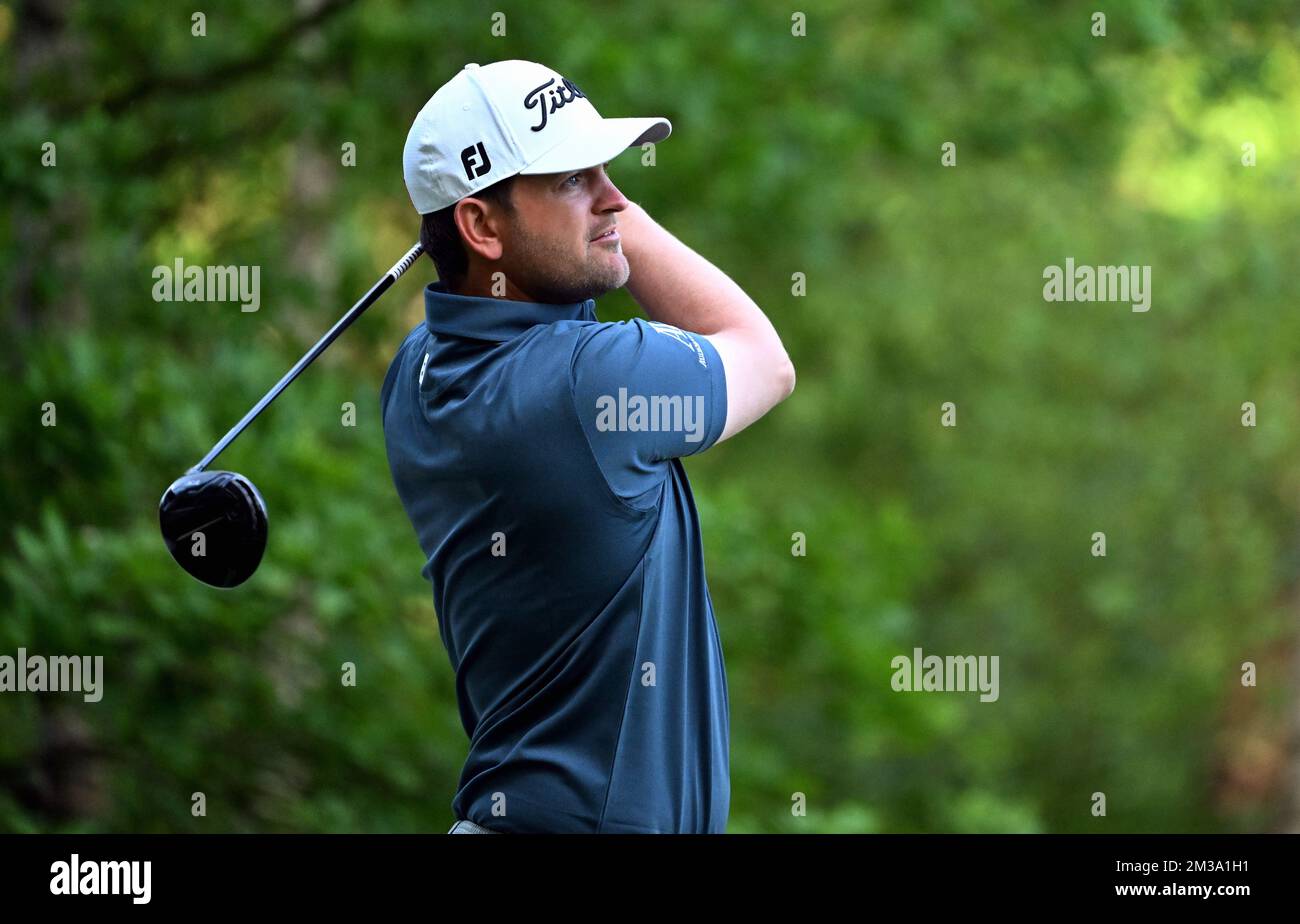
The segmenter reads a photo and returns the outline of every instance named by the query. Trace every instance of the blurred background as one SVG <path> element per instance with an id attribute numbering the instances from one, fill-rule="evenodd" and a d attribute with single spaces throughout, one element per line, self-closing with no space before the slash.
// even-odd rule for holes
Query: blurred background
<path id="1" fill-rule="evenodd" d="M 736 279 L 772 317 L 799 370 L 795 395 L 752 429 L 689 462 L 731 692 L 731 832 L 1171 832 L 1300 830 L 1300 655 L 1295 644 L 1300 587 L 1300 324 L 1293 275 L 1300 246 L 1300 9 L 1290 2 L 898 2 L 541 4 L 233 0 L 205 5 L 9 0 L 0 4 L 0 653 L 103 655 L 104 696 L 0 694 L 0 831 L 445 831 L 467 744 L 418 546 L 389 479 L 377 393 L 395 347 L 423 314 L 421 289 L 435 274 L 424 258 L 220 458 L 258 484 L 272 513 L 269 550 L 254 579 L 225 593 L 196 583 L 168 557 L 156 523 L 160 497 L 416 239 L 419 225 L 401 180 L 400 151 L 414 114 L 466 61 L 541 60 L 575 80 L 605 116 L 665 114 L 675 127 L 649 167 L 631 150 L 609 166 L 619 188 Z M 914 650 L 1000 657 L 1000 695 L 894 693 L 890 659 Z M 1043 301 L 1043 267 L 1074 262 L 1152 266 L 1152 307 Z M 260 265 L 261 305 L 154 301 L 152 268 L 191 264 Z M 598 302 L 601 319 L 630 318 L 637 308 L 623 290 Z M 940 426 L 942 403 L 956 404 L 957 427 Z M 943 143 L 956 143 L 956 167 L 940 166 Z M 191 793 L 206 794 L 207 817 L 191 814 Z M 1242 403 L 1257 405 L 1257 427 L 1242 426 Z M 356 664 L 357 686 L 340 684 L 342 663 Z"/>

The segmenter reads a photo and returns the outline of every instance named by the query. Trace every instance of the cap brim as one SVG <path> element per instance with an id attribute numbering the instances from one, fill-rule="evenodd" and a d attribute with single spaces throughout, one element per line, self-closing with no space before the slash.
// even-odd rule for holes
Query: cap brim
<path id="1" fill-rule="evenodd" d="M 665 140 L 671 134 L 671 124 L 667 118 L 650 117 L 646 118 L 604 118 L 592 128 L 577 132 L 518 173 L 528 175 L 547 174 L 586 169 L 609 161 L 630 147 L 650 142 Z"/>

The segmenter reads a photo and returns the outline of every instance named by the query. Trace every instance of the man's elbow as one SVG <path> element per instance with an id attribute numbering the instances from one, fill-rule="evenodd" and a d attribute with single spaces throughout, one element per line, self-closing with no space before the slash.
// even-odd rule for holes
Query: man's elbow
<path id="1" fill-rule="evenodd" d="M 783 401 L 792 394 L 796 383 L 796 375 L 794 366 L 788 354 L 783 354 L 782 360 L 778 365 L 776 376 L 776 380 L 778 384 L 779 394 L 778 402 Z"/>

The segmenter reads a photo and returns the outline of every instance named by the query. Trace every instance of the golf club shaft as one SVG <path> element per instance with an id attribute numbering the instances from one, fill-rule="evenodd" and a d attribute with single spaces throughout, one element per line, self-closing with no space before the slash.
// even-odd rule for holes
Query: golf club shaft
<path id="1" fill-rule="evenodd" d="M 288 371 L 235 426 L 230 429 L 202 460 L 188 471 L 193 472 L 203 471 L 284 389 L 399 278 L 418 258 L 423 252 L 422 246 L 417 242 L 289 371 Z"/>

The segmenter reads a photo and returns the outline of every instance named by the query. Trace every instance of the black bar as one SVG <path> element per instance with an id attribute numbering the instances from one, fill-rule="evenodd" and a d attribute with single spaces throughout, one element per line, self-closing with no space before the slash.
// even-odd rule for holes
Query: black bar
<path id="1" fill-rule="evenodd" d="M 789 895 L 809 910 L 844 906 L 868 919 L 886 902 L 925 912 L 947 907 L 962 909 L 973 919 L 1003 908 L 1076 908 L 1101 905 L 1147 914 L 1164 909 L 1180 916 L 1192 907 L 1212 909 L 1216 919 L 1232 920 L 1234 910 L 1294 897 L 1298 838 L 1293 835 L 753 835 L 472 836 L 437 834 L 395 835 L 0 835 L 0 891 L 7 909 L 29 903 L 124 909 L 139 907 L 125 888 L 113 895 L 55 894 L 57 864 L 115 861 L 150 861 L 149 905 L 175 910 L 198 903 L 209 912 L 245 909 L 273 896 L 291 901 L 297 913 L 318 909 L 332 916 L 346 908 L 408 900 L 447 910 L 512 900 L 554 905 L 593 898 L 600 883 L 606 883 L 631 904 L 660 901 L 664 892 L 711 893 L 726 904 Z M 1160 891 L 1170 885 L 1214 889 L 1205 896 Z M 1132 885 L 1151 887 L 1151 894 L 1131 894 Z M 932 920 L 928 912 L 907 920 Z"/>

